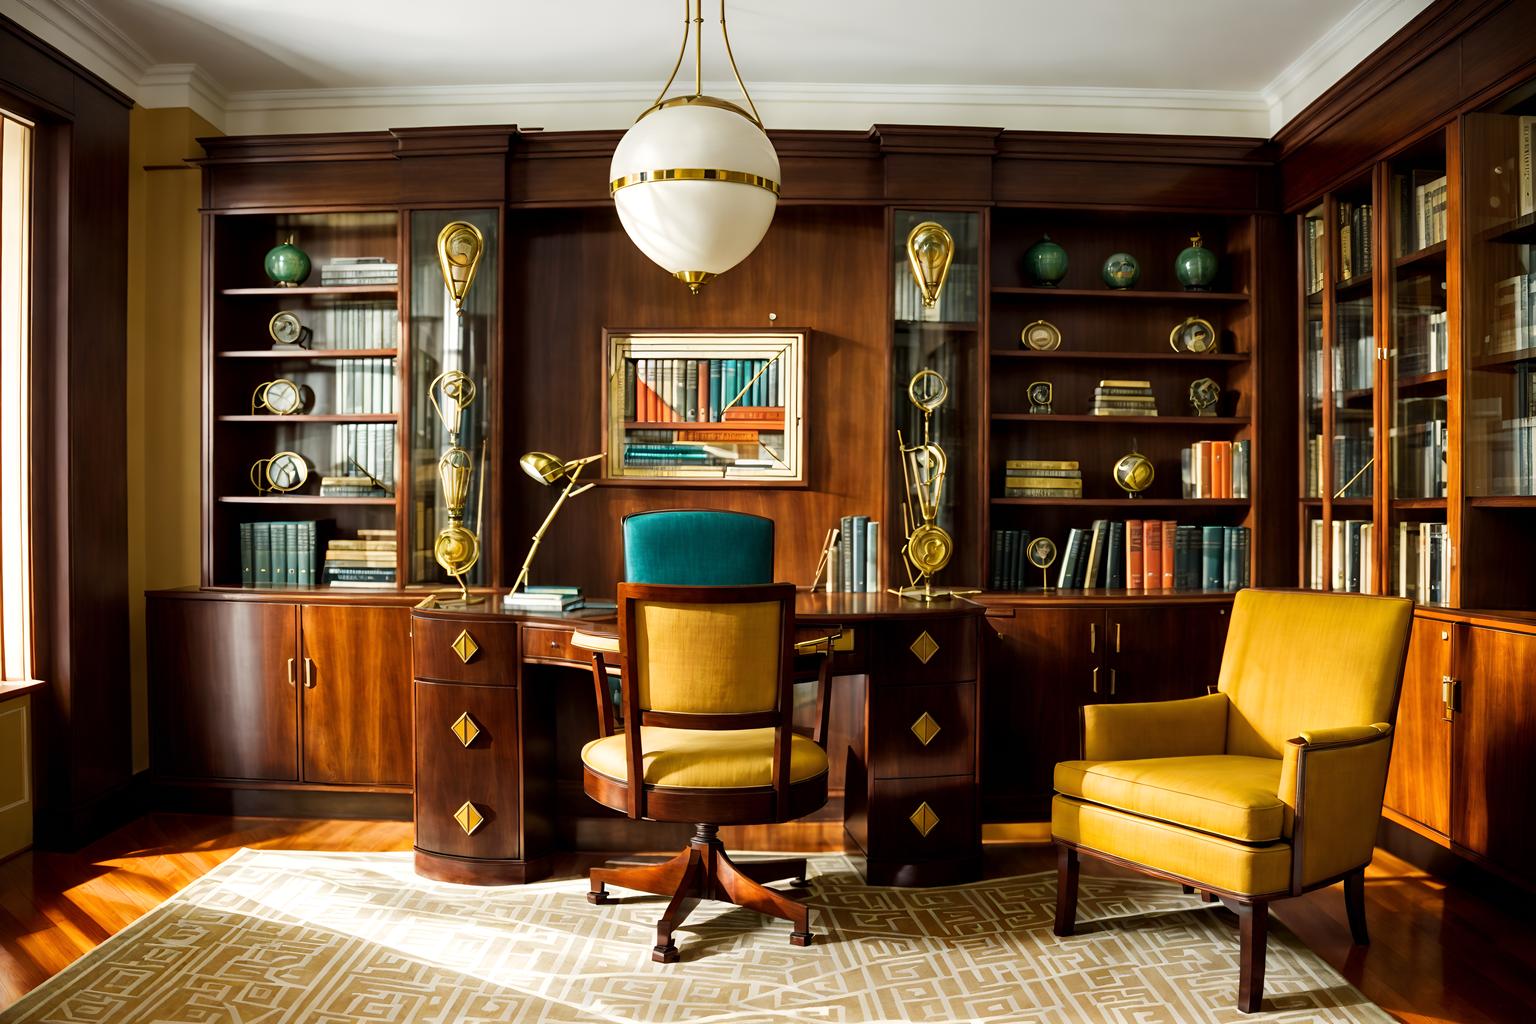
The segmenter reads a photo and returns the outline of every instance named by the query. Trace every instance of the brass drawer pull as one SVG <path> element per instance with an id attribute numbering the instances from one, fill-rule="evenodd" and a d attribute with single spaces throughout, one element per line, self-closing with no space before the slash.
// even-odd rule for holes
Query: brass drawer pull
<path id="1" fill-rule="evenodd" d="M 450 730 L 461 743 L 463 747 L 468 748 L 483 731 L 466 709 L 450 726 Z"/>
<path id="2" fill-rule="evenodd" d="M 939 650 L 939 645 L 925 629 L 913 642 L 909 648 L 922 664 L 926 665 Z"/>
<path id="3" fill-rule="evenodd" d="M 304 659 L 304 685 L 306 689 L 313 689 L 316 685 L 314 680 L 312 659 L 306 656 Z"/>
<path id="4" fill-rule="evenodd" d="M 1099 694 L 1099 667 L 1094 667 L 1092 671 L 1091 692 L 1095 694 Z"/>
<path id="5" fill-rule="evenodd" d="M 918 807 L 909 817 L 909 820 L 921 835 L 926 838 L 941 820 L 925 800 Z"/>
<path id="6" fill-rule="evenodd" d="M 1096 624 L 1090 623 L 1090 653 L 1096 653 L 1096 639 L 1097 635 Z"/>
<path id="7" fill-rule="evenodd" d="M 289 687 L 296 687 L 295 670 L 295 659 L 291 657 L 287 659 L 287 680 Z"/>
<path id="8" fill-rule="evenodd" d="M 472 836 L 484 823 L 485 819 L 483 814 L 471 801 L 467 801 L 453 813 L 453 817 L 467 836 Z"/>
<path id="9" fill-rule="evenodd" d="M 451 642 L 451 648 L 463 663 L 467 664 L 474 656 L 479 649 L 478 645 L 466 628 Z"/>
<path id="10" fill-rule="evenodd" d="M 940 726 L 937 722 L 926 710 L 912 725 L 910 729 L 924 747 L 928 746 L 941 730 Z"/>

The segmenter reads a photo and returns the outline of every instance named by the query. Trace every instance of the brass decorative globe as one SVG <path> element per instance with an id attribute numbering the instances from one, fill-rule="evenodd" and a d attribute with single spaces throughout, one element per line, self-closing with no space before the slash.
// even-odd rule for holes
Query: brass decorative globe
<path id="1" fill-rule="evenodd" d="M 1114 482 L 1132 497 L 1137 497 L 1152 484 L 1155 474 L 1152 462 L 1139 452 L 1132 452 L 1121 457 L 1116 463 L 1113 470 Z"/>

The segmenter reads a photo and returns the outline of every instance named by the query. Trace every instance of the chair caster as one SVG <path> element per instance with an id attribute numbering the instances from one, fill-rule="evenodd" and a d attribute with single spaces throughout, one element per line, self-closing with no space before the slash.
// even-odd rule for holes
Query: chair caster
<path id="1" fill-rule="evenodd" d="M 814 934 L 808 931 L 803 932 L 797 931 L 791 932 L 791 944 L 797 947 L 807 947 L 813 944 Z"/>
<path id="2" fill-rule="evenodd" d="M 674 963 L 680 961 L 680 953 L 675 943 L 664 946 L 653 946 L 652 962 L 667 964 Z"/>
<path id="3" fill-rule="evenodd" d="M 586 895 L 587 901 L 593 905 L 606 905 L 615 902 L 613 898 L 604 890 L 598 891 L 589 891 Z"/>

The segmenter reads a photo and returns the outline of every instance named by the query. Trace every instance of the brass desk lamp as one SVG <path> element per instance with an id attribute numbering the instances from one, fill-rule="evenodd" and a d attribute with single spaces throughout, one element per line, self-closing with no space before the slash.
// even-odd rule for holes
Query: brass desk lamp
<path id="1" fill-rule="evenodd" d="M 559 497 L 532 538 L 532 542 L 519 574 L 510 591 L 514 594 L 527 583 L 531 565 L 545 533 L 567 499 L 583 493 L 596 485 L 590 482 L 577 486 L 581 470 L 587 465 L 603 458 L 606 453 L 599 453 L 579 459 L 566 461 L 546 452 L 533 451 L 522 456 L 518 463 L 527 475 L 548 487 L 565 478 L 567 482 Z"/>

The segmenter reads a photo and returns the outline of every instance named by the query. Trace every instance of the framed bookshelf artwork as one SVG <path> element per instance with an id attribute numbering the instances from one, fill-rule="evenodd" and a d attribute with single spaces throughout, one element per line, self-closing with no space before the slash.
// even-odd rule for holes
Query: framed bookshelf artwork
<path id="1" fill-rule="evenodd" d="M 694 486 L 806 486 L 805 427 L 806 365 L 808 332 L 804 330 L 733 332 L 674 330 L 621 331 L 604 330 L 603 419 L 606 457 L 603 461 L 603 479 L 637 485 Z"/>

